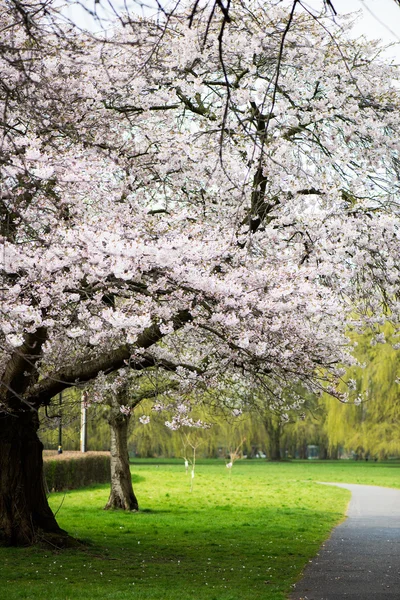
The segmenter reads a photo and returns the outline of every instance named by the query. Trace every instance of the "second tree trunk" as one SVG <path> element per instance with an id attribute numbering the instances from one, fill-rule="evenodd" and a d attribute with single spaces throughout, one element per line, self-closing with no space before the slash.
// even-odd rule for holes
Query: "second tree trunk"
<path id="1" fill-rule="evenodd" d="M 111 489 L 109 498 L 105 508 L 108 509 L 120 509 L 132 511 L 137 511 L 139 508 L 137 500 L 133 490 L 129 462 L 128 445 L 127 447 L 129 416 L 119 413 L 113 412 L 109 419 L 111 435 Z"/>

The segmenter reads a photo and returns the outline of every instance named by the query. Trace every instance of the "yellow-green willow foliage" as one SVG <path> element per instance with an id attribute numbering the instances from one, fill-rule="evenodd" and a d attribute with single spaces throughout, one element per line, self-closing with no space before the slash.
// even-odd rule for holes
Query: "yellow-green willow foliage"
<path id="1" fill-rule="evenodd" d="M 348 452 L 354 452 L 361 456 L 383 458 L 393 455 L 400 455 L 400 387 L 397 381 L 400 376 L 400 351 L 394 349 L 390 343 L 375 343 L 373 334 L 358 337 L 357 358 L 365 364 L 364 368 L 355 367 L 349 370 L 344 379 L 356 388 L 349 395 L 349 401 L 344 404 L 326 395 L 321 399 L 326 409 L 326 419 L 324 427 L 331 448 L 341 447 Z M 387 326 L 383 332 L 389 340 L 392 331 Z M 345 382 L 342 389 L 347 390 Z"/>
<path id="2" fill-rule="evenodd" d="M 293 416 L 292 420 L 284 426 L 282 434 L 282 447 L 286 449 L 287 456 L 291 458 L 296 457 L 302 459 L 308 458 L 308 445 L 314 445 L 318 446 L 320 458 L 333 458 L 328 446 L 328 439 L 324 428 L 324 424 L 326 415 L 324 406 L 317 406 L 317 401 L 315 398 L 315 406 L 306 406 L 303 418 L 299 418 L 298 414 Z"/>
<path id="3" fill-rule="evenodd" d="M 305 397 L 304 418 L 300 418 L 299 412 L 291 411 L 288 422 L 282 420 L 281 416 L 270 409 L 270 403 L 262 389 L 253 391 L 252 395 L 247 397 L 243 404 L 239 395 L 235 403 L 235 392 L 233 387 L 225 389 L 226 403 L 221 402 L 221 391 L 219 390 L 219 404 L 214 402 L 214 390 L 208 390 L 205 394 L 193 402 L 194 410 L 192 418 L 210 424 L 208 429 L 200 430 L 188 428 L 172 431 L 165 426 L 165 421 L 171 417 L 165 412 L 159 414 L 152 411 L 153 402 L 149 400 L 144 401 L 134 409 L 133 430 L 128 441 L 131 453 L 143 457 L 182 457 L 190 455 L 190 441 L 195 440 L 197 457 L 228 457 L 237 452 L 250 457 L 264 455 L 273 460 L 289 457 L 307 458 L 307 445 L 314 444 L 320 447 L 320 457 L 328 457 L 327 440 L 323 428 L 324 408 L 319 405 L 316 397 L 300 389 L 291 391 L 287 390 L 288 396 L 292 393 L 297 397 Z M 150 422 L 145 424 L 140 423 L 140 415 L 150 415 Z M 247 406 L 243 414 L 234 406 Z M 226 408 L 220 408 L 224 403 Z"/>
<path id="4" fill-rule="evenodd" d="M 257 419 L 256 415 L 246 414 L 236 417 L 229 415 L 218 415 L 204 407 L 199 407 L 194 416 L 211 425 L 208 429 L 182 428 L 176 431 L 172 431 L 165 426 L 165 421 L 169 419 L 167 413 L 155 413 L 151 411 L 152 402 L 147 400 L 142 402 L 140 406 L 135 409 L 133 419 L 134 423 L 132 432 L 129 438 L 129 447 L 131 452 L 143 457 L 161 456 L 168 457 L 184 457 L 185 453 L 191 453 L 186 436 L 198 442 L 197 457 L 228 457 L 230 452 L 234 450 L 240 445 L 243 454 L 248 455 L 264 449 L 266 445 L 266 438 L 262 423 Z M 150 423 L 142 425 L 138 420 L 141 414 L 150 415 Z"/>

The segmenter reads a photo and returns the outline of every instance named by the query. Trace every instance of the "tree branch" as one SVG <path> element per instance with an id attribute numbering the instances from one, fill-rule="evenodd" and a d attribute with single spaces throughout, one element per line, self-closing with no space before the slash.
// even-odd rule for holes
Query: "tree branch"
<path id="1" fill-rule="evenodd" d="M 20 406 L 22 400 L 21 397 L 33 382 L 37 380 L 38 375 L 36 366 L 38 361 L 42 355 L 42 348 L 47 339 L 47 328 L 41 327 L 34 332 L 25 334 L 24 343 L 15 350 L 10 359 L 6 367 L 0 382 L 0 396 L 9 408 L 16 408 Z"/>
<path id="2" fill-rule="evenodd" d="M 99 372 L 109 373 L 123 367 L 129 366 L 138 370 L 156 365 L 155 359 L 149 356 L 138 357 L 137 359 L 131 358 L 136 348 L 147 349 L 161 340 L 164 336 L 160 329 L 158 324 L 153 324 L 142 332 L 132 346 L 125 344 L 94 359 L 84 361 L 80 361 L 76 364 L 61 369 L 39 382 L 28 391 L 27 401 L 37 407 L 49 403 L 52 397 L 69 387 L 89 381 L 97 376 Z M 192 320 L 189 310 L 182 310 L 176 314 L 172 320 L 174 329 L 177 330 Z"/>

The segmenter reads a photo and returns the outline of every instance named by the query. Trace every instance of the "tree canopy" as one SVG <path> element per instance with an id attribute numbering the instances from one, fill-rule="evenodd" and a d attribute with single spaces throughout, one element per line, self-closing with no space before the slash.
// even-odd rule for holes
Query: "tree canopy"
<path id="1" fill-rule="evenodd" d="M 213 19 L 214 5 L 205 5 L 199 18 L 183 7 L 162 22 L 133 16 L 106 36 L 86 34 L 56 18 L 57 6 L 3 1 L 0 15 L 3 40 L 0 57 L 3 74 L 0 96 L 2 120 L 1 275 L 2 301 L 0 319 L 2 437 L 11 449 L 22 448 L 22 430 L 36 421 L 32 414 L 61 390 L 122 368 L 143 369 L 157 364 L 176 371 L 189 390 L 202 383 L 225 386 L 226 381 L 262 382 L 277 407 L 286 404 L 285 389 L 299 382 L 312 392 L 324 389 L 341 398 L 339 386 L 344 366 L 354 364 L 348 330 L 398 318 L 399 219 L 398 214 L 398 102 L 397 69 L 381 60 L 379 46 L 332 35 L 311 16 L 272 2 L 233 2 L 222 23 Z"/>
<path id="2" fill-rule="evenodd" d="M 20 399 L 27 393 L 38 405 L 61 387 L 129 363 L 141 364 L 133 347 L 146 348 L 185 325 L 191 352 L 204 338 L 207 358 L 215 354 L 219 364 L 262 369 L 276 379 L 288 376 L 315 379 L 316 368 L 346 362 L 344 329 L 355 310 L 380 318 L 387 303 L 395 312 L 397 284 L 397 107 L 396 70 L 380 61 L 377 48 L 324 35 L 307 14 L 296 17 L 282 47 L 280 34 L 287 18 L 287 9 L 272 5 L 256 10 L 238 3 L 232 7 L 223 49 L 225 60 L 221 67 L 219 27 L 208 24 L 207 43 L 195 28 L 188 29 L 185 13 L 166 26 L 139 19 L 115 33 L 111 40 L 94 40 L 72 32 L 30 38 L 21 23 L 12 22 L 13 13 L 3 14 L 8 42 L 4 48 L 3 211 L 3 280 L 4 390 Z M 20 358 L 33 345 L 29 361 Z"/>

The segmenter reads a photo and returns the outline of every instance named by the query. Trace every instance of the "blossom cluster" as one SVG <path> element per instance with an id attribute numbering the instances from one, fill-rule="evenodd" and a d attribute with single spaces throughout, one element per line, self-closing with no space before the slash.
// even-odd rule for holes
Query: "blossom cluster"
<path id="1" fill-rule="evenodd" d="M 79 382 L 100 372 L 139 370 L 156 365 L 168 369 L 183 398 L 167 427 L 205 427 L 204 423 L 190 417 L 184 399 L 200 389 L 237 377 L 253 382 L 265 377 L 277 410 L 283 410 L 285 389 L 299 382 L 315 390 L 324 385 L 337 397 L 338 366 L 354 364 L 348 330 L 390 318 L 395 322 L 399 314 L 400 221 L 398 208 L 399 100 L 396 69 L 379 60 L 379 48 L 342 38 L 339 45 L 306 14 L 298 13 L 283 48 L 276 88 L 269 84 L 275 79 L 282 31 L 288 12 L 279 2 L 249 3 L 250 8 L 237 3 L 225 31 L 221 66 L 220 27 L 211 19 L 205 45 L 200 21 L 189 30 L 183 14 L 165 25 L 162 36 L 155 21 L 132 18 L 128 27 L 115 30 L 107 42 L 81 34 L 56 36 L 49 31 L 33 49 L 22 24 L 5 11 L 0 11 L 1 28 L 6 34 L 0 58 L 4 81 L 0 101 L 6 120 L 2 133 L 2 220 L 0 246 L 2 259 L 0 332 L 2 372 L 7 379 L 16 352 L 25 353 L 25 340 L 40 333 L 41 347 L 32 363 L 32 382 L 17 387 L 28 397 L 48 381 Z M 129 415 L 128 387 L 124 373 L 119 373 L 107 384 L 110 397 L 118 395 L 122 413 Z M 386 342 L 380 333 L 373 342 Z"/>

